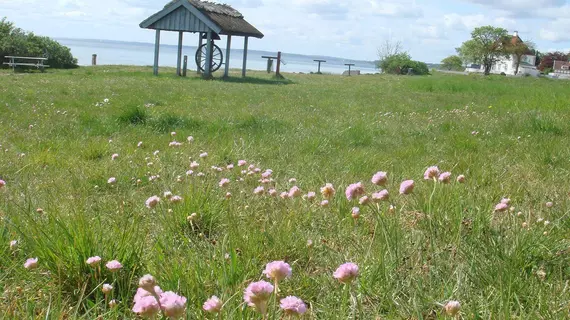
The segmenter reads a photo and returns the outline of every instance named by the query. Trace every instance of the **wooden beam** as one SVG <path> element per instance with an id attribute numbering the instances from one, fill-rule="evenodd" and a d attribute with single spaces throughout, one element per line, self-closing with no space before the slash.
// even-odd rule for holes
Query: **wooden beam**
<path id="1" fill-rule="evenodd" d="M 183 31 L 179 31 L 178 47 L 177 64 L 177 75 L 180 76 L 182 75 L 181 69 L 182 55 L 183 37 Z"/>
<path id="2" fill-rule="evenodd" d="M 154 63 L 153 72 L 154 75 L 158 75 L 159 56 L 160 40 L 160 30 L 156 30 L 155 43 Z"/>
<path id="3" fill-rule="evenodd" d="M 211 65 L 212 67 L 212 31 L 208 31 L 207 34 L 206 46 L 207 50 L 206 49 L 205 69 L 204 78 L 208 79 L 211 78 L 212 74 Z"/>
<path id="4" fill-rule="evenodd" d="M 244 47 L 243 62 L 242 73 L 242 77 L 246 77 L 247 58 L 248 50 L 248 37 L 247 35 L 244 39 Z"/>
<path id="5" fill-rule="evenodd" d="M 197 33 L 199 34 L 198 53 L 198 62 L 200 62 L 202 58 L 201 49 L 200 49 L 203 43 L 202 34 L 201 32 Z M 197 73 L 201 75 L 200 66 L 197 66 Z"/>
<path id="6" fill-rule="evenodd" d="M 229 75 L 230 55 L 231 39 L 231 35 L 229 35 L 227 36 L 226 55 L 226 59 L 225 66 L 224 77 L 226 77 L 226 79 Z"/>

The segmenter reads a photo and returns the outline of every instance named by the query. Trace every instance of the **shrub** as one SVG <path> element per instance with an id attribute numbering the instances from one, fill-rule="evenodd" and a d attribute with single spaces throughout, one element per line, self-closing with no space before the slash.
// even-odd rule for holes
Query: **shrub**
<path id="1" fill-rule="evenodd" d="M 48 37 L 38 36 L 30 32 L 26 32 L 19 28 L 16 28 L 14 24 L 3 18 L 0 22 L 0 61 L 5 62 L 5 56 L 15 55 L 20 56 L 40 57 L 45 55 L 48 59 L 46 63 L 54 68 L 73 68 L 77 67 L 77 59 L 73 57 L 69 48 L 61 45 Z"/>
<path id="2" fill-rule="evenodd" d="M 393 54 L 378 62 L 378 66 L 384 73 L 395 74 L 408 74 L 408 69 L 412 69 L 414 74 L 419 75 L 425 75 L 429 74 L 429 69 L 426 63 L 418 61 L 411 60 L 410 54 L 406 53 L 399 53 L 397 54 Z"/>

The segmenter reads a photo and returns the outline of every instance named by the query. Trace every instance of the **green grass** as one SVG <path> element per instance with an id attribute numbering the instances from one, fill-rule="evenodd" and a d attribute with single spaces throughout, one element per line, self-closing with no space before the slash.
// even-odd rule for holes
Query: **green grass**
<path id="1" fill-rule="evenodd" d="M 285 259 L 293 268 L 293 277 L 281 283 L 279 296 L 296 295 L 309 305 L 305 319 L 445 319 L 441 305 L 450 300 L 460 300 L 464 319 L 566 319 L 570 308 L 569 182 L 570 178 L 570 91 L 566 82 L 544 79 L 440 75 L 426 77 L 287 75 L 288 81 L 277 81 L 262 73 L 252 73 L 252 78 L 208 81 L 194 77 L 179 78 L 166 68 L 159 77 L 152 76 L 151 68 L 103 67 L 15 75 L 0 71 L 0 178 L 8 183 L 0 192 L 0 284 L 4 292 L 0 299 L 0 318 L 11 319 L 113 319 L 136 318 L 130 310 L 139 277 L 150 272 L 163 288 L 188 297 L 187 319 L 216 318 L 202 313 L 202 303 L 213 294 L 224 300 L 223 319 L 261 319 L 259 315 L 242 304 L 243 289 L 252 281 L 261 279 L 265 263 Z M 252 195 L 260 175 L 243 176 L 236 166 L 241 158 L 263 169 L 272 168 L 275 188 L 281 192 L 295 185 L 288 180 L 295 177 L 302 192 L 317 191 L 317 201 Z M 383 189 L 372 185 L 369 178 L 379 170 L 388 171 L 390 202 L 361 206 L 362 217 L 355 222 L 349 213 L 355 204 L 345 199 L 344 190 L 348 184 L 363 180 L 368 194 Z M 360 274 L 346 299 L 344 287 L 331 276 L 334 270 L 347 260 L 359 264 Z M 423 180 L 423 170 L 432 165 L 467 177 L 467 183 L 436 184 Z M 94 270 L 85 264 L 87 257 L 99 255 L 106 262 L 117 258 L 125 267 L 118 273 Z M 182 204 L 173 205 L 164 199 L 154 211 L 145 207 L 146 198 L 169 191 L 184 198 Z M 320 207 L 319 188 L 330 181 L 338 192 L 328 208 Z M 113 283 L 112 298 L 121 302 L 117 309 L 109 309 L 101 290 L 102 283 Z M 416 186 L 413 195 L 398 196 L 399 182 L 414 178 Z M 512 199 L 513 212 L 493 213 L 495 205 L 504 197 Z M 193 159 L 199 162 L 203 178 L 185 175 Z M 29 257 L 39 257 L 39 269 L 28 271 L 22 265 Z M 224 167 L 232 162 L 237 168 L 217 173 L 210 166 Z M 233 180 L 225 190 L 217 185 L 222 177 Z M 167 146 L 174 139 L 184 143 L 179 149 Z M 9 241 L 19 240 L 18 250 L 10 250 Z M 186 219 L 193 211 L 199 215 L 190 224 Z M 108 177 L 117 177 L 116 185 L 107 184 Z M 208 157 L 200 160 L 199 153 L 208 152 Z M 315 247 L 307 248 L 307 240 L 312 240 Z M 151 183 L 151 175 L 161 176 Z M 192 134 L 194 143 L 185 141 Z"/>

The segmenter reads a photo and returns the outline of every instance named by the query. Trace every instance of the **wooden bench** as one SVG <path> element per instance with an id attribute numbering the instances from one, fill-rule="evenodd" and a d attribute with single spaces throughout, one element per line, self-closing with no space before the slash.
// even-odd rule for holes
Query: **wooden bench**
<path id="1" fill-rule="evenodd" d="M 42 71 L 43 72 L 45 67 L 46 68 L 50 66 L 43 63 L 48 60 L 48 58 L 40 57 L 27 57 L 9 56 L 5 56 L 5 58 L 9 59 L 9 62 L 4 62 L 3 64 L 13 68 L 14 72 L 17 65 L 18 66 L 25 66 L 34 67 Z"/>

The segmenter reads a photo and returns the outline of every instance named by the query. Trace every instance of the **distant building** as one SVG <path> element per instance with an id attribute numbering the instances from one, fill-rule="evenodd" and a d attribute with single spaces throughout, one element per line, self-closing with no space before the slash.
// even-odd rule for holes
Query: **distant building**
<path id="1" fill-rule="evenodd" d="M 555 62 L 554 60 L 553 71 L 554 73 L 563 74 L 570 74 L 570 62 L 568 61 L 560 61 L 556 60 Z"/>
<path id="2" fill-rule="evenodd" d="M 516 61 L 517 59 L 515 55 L 511 55 L 508 57 L 501 57 L 500 60 L 494 63 L 490 71 L 493 74 L 503 74 L 510 75 L 514 76 L 516 69 Z M 536 56 L 529 51 L 528 50 L 527 54 L 523 55 L 520 62 L 518 73 L 517 75 L 521 76 L 525 75 L 538 76 L 540 73 L 535 65 L 536 61 Z M 474 68 L 479 65 L 473 65 L 464 70 L 467 72 L 475 72 L 484 73 L 484 66 L 480 65 L 478 69 Z M 524 43 L 519 36 L 517 31 L 515 31 L 511 39 L 511 43 L 515 44 L 518 43 Z"/>

